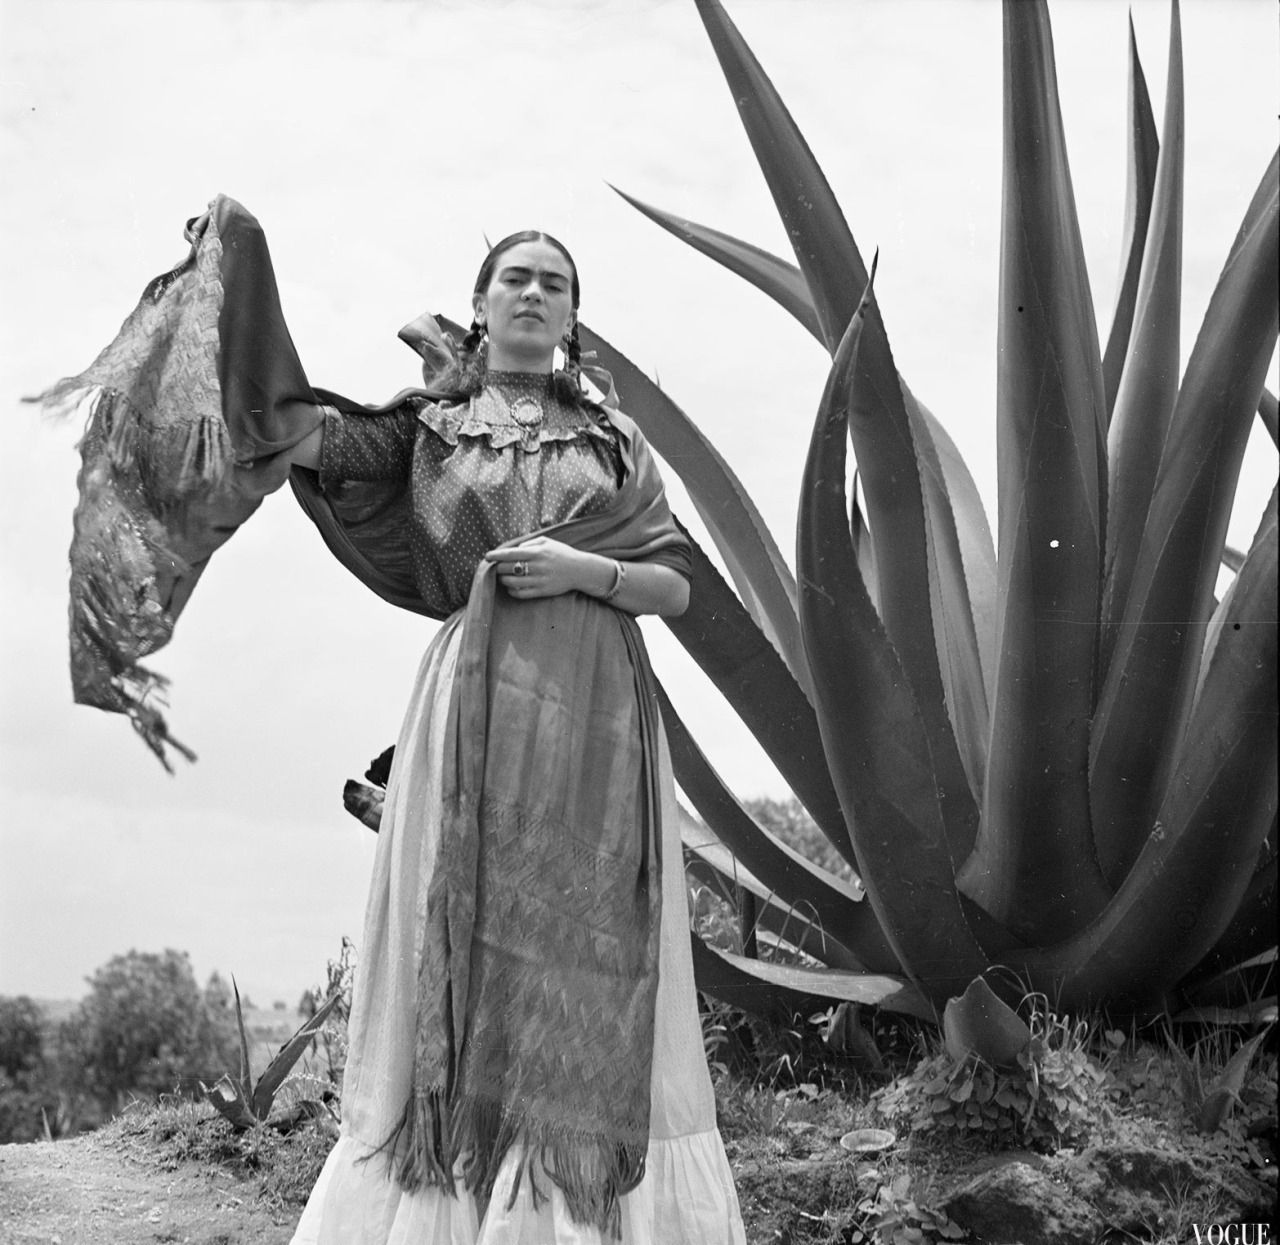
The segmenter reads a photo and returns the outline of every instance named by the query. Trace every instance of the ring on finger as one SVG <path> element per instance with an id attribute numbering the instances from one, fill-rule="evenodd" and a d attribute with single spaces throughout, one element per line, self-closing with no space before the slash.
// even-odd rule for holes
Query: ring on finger
<path id="1" fill-rule="evenodd" d="M 513 566 L 512 573 L 522 577 L 527 575 L 529 570 L 527 562 L 523 561 L 516 561 Z"/>

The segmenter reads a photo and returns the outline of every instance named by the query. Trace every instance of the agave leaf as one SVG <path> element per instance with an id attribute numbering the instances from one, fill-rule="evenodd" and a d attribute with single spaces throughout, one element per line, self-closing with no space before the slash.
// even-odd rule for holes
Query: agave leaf
<path id="1" fill-rule="evenodd" d="M 997 996 L 983 978 L 979 977 L 972 982 L 962 995 L 948 1000 L 943 1014 L 943 1031 L 947 1051 L 956 1063 L 962 1063 L 972 1053 L 992 1067 L 1001 1067 L 1013 1062 L 1018 1054 L 1027 1047 L 1031 1038 L 1030 1030 L 1018 1014 Z"/>
<path id="2" fill-rule="evenodd" d="M 876 567 L 874 546 L 857 495 L 858 484 L 856 471 L 850 501 L 850 531 L 856 560 L 863 582 L 874 608 L 879 612 L 878 574 Z"/>
<path id="3" fill-rule="evenodd" d="M 1204 678 L 1210 666 L 1213 654 L 1227 619 L 1236 587 L 1237 579 L 1233 578 L 1222 598 L 1215 608 L 1205 631 L 1204 646 L 1199 669 L 1199 676 L 1195 693 L 1198 698 L 1203 687 Z M 1224 547 L 1222 563 L 1238 575 L 1246 556 L 1228 547 Z"/>
<path id="4" fill-rule="evenodd" d="M 718 0 L 697 0 L 697 7 L 731 91 L 741 119 L 781 217 L 808 289 L 829 351 L 834 351 L 858 304 L 858 296 L 867 281 L 867 271 L 831 188 L 775 88 Z"/>
<path id="5" fill-rule="evenodd" d="M 1217 605 L 1205 630 L 1204 645 L 1196 692 L 1197 697 L 1203 685 L 1204 678 L 1210 665 L 1217 642 L 1220 637 L 1230 608 L 1237 581 L 1233 579 L 1221 600 Z"/>
<path id="6" fill-rule="evenodd" d="M 975 614 L 971 606 L 971 587 L 986 582 L 987 603 L 993 610 L 997 580 L 994 551 L 975 488 L 971 501 L 978 506 L 981 527 L 962 542 L 950 493 L 950 482 L 959 485 L 958 495 L 963 497 L 963 483 L 943 467 L 935 430 L 950 443 L 940 426 L 902 383 L 901 391 L 908 419 L 921 485 L 931 619 L 937 664 L 947 713 L 973 804 L 973 833 L 985 782 L 989 720 L 987 681 Z M 957 842 L 965 855 L 973 843 L 971 835 Z M 980 543 L 983 531 L 988 539 L 985 550 Z M 989 636 L 994 647 L 994 627 Z M 960 457 L 951 444 L 957 463 Z"/>
<path id="7" fill-rule="evenodd" d="M 1184 140 L 1182 47 L 1177 0 L 1172 6 L 1164 129 L 1131 335 L 1108 432 L 1109 492 L 1105 581 L 1102 608 L 1102 664 L 1104 671 L 1124 610 L 1144 532 L 1154 486 L 1177 395 L 1180 360 L 1180 313 Z M 1099 860 L 1113 887 L 1118 884 L 1129 861 L 1117 861 L 1111 840 L 1104 837 L 1098 841 Z"/>
<path id="8" fill-rule="evenodd" d="M 259 1079 L 252 1096 L 252 1114 L 260 1120 L 267 1120 L 277 1090 L 341 999 L 341 994 L 334 994 L 306 1021 L 282 1047 Z"/>
<path id="9" fill-rule="evenodd" d="M 858 295 L 868 279 L 865 264 L 827 180 L 777 92 L 718 0 L 698 0 L 698 9 L 735 100 L 739 114 L 783 222 L 812 301 L 828 352 L 834 352 L 858 303 Z M 946 476 L 957 476 L 967 483 L 966 494 L 976 498 L 976 489 L 958 454 L 947 455 Z M 947 601 L 947 607 L 961 620 L 972 611 L 968 598 Z M 953 556 L 951 548 L 933 549 L 941 565 Z M 939 514 L 949 510 L 945 496 L 930 503 Z M 808 327 L 807 318 L 788 301 L 779 300 Z M 868 515 L 873 534 L 877 524 L 874 509 Z M 960 538 L 963 547 L 971 544 L 967 533 Z M 967 694 L 958 700 L 962 705 L 973 698 Z M 972 518 L 972 511 L 966 506 L 965 519 Z"/>
<path id="10" fill-rule="evenodd" d="M 923 486 L 931 513 L 929 554 L 939 567 L 934 590 L 943 604 L 934 613 L 938 651 L 947 688 L 947 705 L 961 737 L 960 746 L 972 791 L 980 791 L 985 764 L 986 714 L 994 626 L 984 627 L 988 651 L 986 677 L 971 688 L 967 668 L 981 665 L 970 594 L 976 584 L 984 625 L 993 611 L 995 559 L 988 526 L 971 475 L 948 437 L 929 412 L 918 408 L 903 382 L 903 395 L 918 426 L 922 415 L 930 431 L 916 430 L 917 451 L 928 470 Z M 738 102 L 747 130 L 796 247 L 834 263 L 842 254 L 854 274 L 864 273 L 861 258 L 821 172 L 768 79 L 718 4 L 704 5 L 702 14 Z M 745 277 L 774 298 L 833 352 L 852 308 L 848 301 L 846 272 L 814 265 L 801 272 L 764 251 L 622 196 L 656 222 Z M 800 196 L 816 195 L 825 227 L 838 229 L 828 240 L 812 236 L 813 220 L 809 211 L 796 212 L 787 187 L 799 187 Z M 813 291 L 819 279 L 828 308 L 828 324 L 820 324 L 805 284 Z M 962 500 L 954 516 L 948 492 Z M 832 316 L 839 320 L 839 330 L 831 330 Z"/>
<path id="11" fill-rule="evenodd" d="M 1230 545 L 1224 545 L 1221 555 L 1221 563 L 1234 573 L 1238 573 L 1243 563 L 1245 556 L 1244 552 Z"/>
<path id="12" fill-rule="evenodd" d="M 1183 730 L 1197 683 L 1205 628 L 1212 614 L 1214 589 L 1245 446 L 1280 324 L 1275 275 L 1280 254 L 1280 180 L 1274 155 L 1248 210 L 1209 305 L 1182 382 L 1125 611 L 1094 718 L 1091 746 L 1091 785 L 1095 834 L 1119 868 L 1137 856 L 1167 785 L 1174 779 L 1174 743 Z"/>
<path id="13" fill-rule="evenodd" d="M 848 412 L 856 398 L 849 392 L 859 374 L 858 351 L 867 317 L 860 309 L 840 346 L 819 409 L 803 478 L 797 548 L 801 628 L 814 679 L 816 707 L 828 762 L 855 846 L 861 877 L 879 922 L 904 969 L 931 998 L 941 1001 L 959 992 L 986 967 L 986 958 L 967 925 L 954 884 L 954 872 L 927 732 L 910 682 L 863 585 L 857 566 L 846 516 L 845 465 Z"/>
<path id="14" fill-rule="evenodd" d="M 938 493 L 949 505 L 956 534 L 959 555 L 967 588 L 967 618 L 971 621 L 985 695 L 984 714 L 994 698 L 995 657 L 998 581 L 996 552 L 986 511 L 973 478 L 950 435 L 929 409 L 915 398 L 915 403 L 926 424 L 941 475 Z M 945 560 L 949 545 L 934 543 L 935 556 L 941 562 Z M 958 594 L 946 603 L 948 609 L 957 610 L 962 606 Z M 942 533 L 949 535 L 947 527 L 942 525 Z M 980 781 L 974 793 L 982 791 Z M 988 732 L 983 731 L 984 746 Z"/>
<path id="15" fill-rule="evenodd" d="M 1254 875 L 1260 850 L 1274 821 L 1277 804 L 1277 720 L 1274 697 L 1277 668 L 1275 605 L 1277 586 L 1277 530 L 1275 493 L 1237 581 L 1223 631 L 1175 757 L 1176 780 L 1170 784 L 1138 859 L 1105 912 L 1082 934 L 1057 947 L 1019 957 L 1036 982 L 1054 981 L 1062 1006 L 1071 1010 L 1091 1000 L 1142 1006 L 1161 996 L 1198 964 L 1222 938 Z"/>
<path id="16" fill-rule="evenodd" d="M 887 975 L 859 974 L 758 961 L 709 947 L 696 935 L 691 935 L 695 979 L 698 989 L 730 1005 L 758 1015 L 789 1019 L 793 1014 L 808 1015 L 834 1001 L 874 1005 L 936 1023 L 936 1012 L 930 1003 L 906 978 Z"/>
<path id="17" fill-rule="evenodd" d="M 201 1082 L 201 1090 L 206 1100 L 218 1110 L 231 1124 L 234 1130 L 241 1131 L 251 1128 L 257 1123 L 249 1108 L 247 1099 L 242 1096 L 240 1087 L 225 1073 L 212 1087 Z"/>
<path id="18" fill-rule="evenodd" d="M 1122 262 L 1115 310 L 1102 365 L 1106 409 L 1109 416 L 1113 409 L 1129 345 L 1152 201 L 1155 193 L 1156 172 L 1160 147 L 1148 91 L 1138 52 L 1131 14 L 1129 28 L 1128 153 L 1124 234 L 1121 250 Z"/>
<path id="19" fill-rule="evenodd" d="M 758 924 L 807 954 L 831 967 L 850 972 L 867 972 L 867 967 L 815 920 L 812 907 L 807 904 L 796 906 L 784 902 L 777 892 L 763 883 L 737 859 L 730 849 L 711 836 L 709 830 L 693 821 L 691 816 L 684 814 L 681 823 L 686 875 L 711 885 L 730 902 L 736 902 L 743 892 L 751 896 L 758 906 Z"/>
<path id="20" fill-rule="evenodd" d="M 1221 970 L 1210 976 L 1201 976 L 1201 966 L 1197 966 L 1193 981 L 1188 986 L 1186 978 L 1179 986 L 1179 993 L 1183 995 L 1187 1004 L 1197 1009 L 1244 1007 L 1253 1002 L 1258 1005 L 1259 1013 L 1255 1018 L 1259 1024 L 1269 1019 L 1262 1013 L 1268 1003 L 1275 1005 L 1277 950 L 1274 934 L 1275 924 L 1274 919 L 1271 923 L 1272 936 L 1264 950 L 1243 960 L 1232 960 Z"/>
<path id="21" fill-rule="evenodd" d="M 1272 854 L 1256 871 L 1225 930 L 1212 949 L 1187 976 L 1182 985 L 1194 991 L 1204 979 L 1218 973 L 1226 972 L 1253 956 L 1276 944 L 1277 907 L 1277 858 Z M 1273 816 L 1272 835 L 1275 828 L 1275 820 Z"/>
<path id="22" fill-rule="evenodd" d="M 841 942 L 869 971 L 897 973 L 901 968 L 861 890 L 824 870 L 765 830 L 744 810 L 699 749 L 660 685 L 659 702 L 678 784 L 718 839 L 733 851 L 733 855 L 791 906 L 804 905 L 827 935 Z"/>
<path id="23" fill-rule="evenodd" d="M 925 488 L 930 464 L 935 485 L 941 478 L 931 441 L 916 435 L 923 421 L 900 385 L 883 321 L 873 296 L 868 294 L 856 349 L 851 353 L 854 368 L 847 390 L 837 397 L 847 421 L 868 511 L 877 570 L 879 616 L 910 683 L 931 751 L 933 773 L 953 860 L 962 861 L 973 847 L 978 811 L 947 709 L 957 702 L 956 684 L 965 678 L 953 666 L 964 658 L 946 630 L 961 622 L 968 610 L 949 611 L 944 607 L 938 576 L 947 567 L 957 571 L 962 581 L 951 592 L 967 597 L 958 553 L 944 564 L 930 557 L 931 537 L 949 517 L 941 512 L 946 499 Z M 969 675 L 979 697 L 984 696 L 974 640 Z M 985 711 L 978 726 L 967 716 L 960 719 L 967 728 L 985 731 Z M 961 689 L 957 700 L 962 711 L 970 708 L 969 699 Z M 812 498 L 805 492 L 801 502 L 802 511 Z M 841 504 L 840 527 L 844 534 L 844 508 Z M 954 524 L 949 531 L 955 544 Z"/>
<path id="24" fill-rule="evenodd" d="M 1264 387 L 1262 393 L 1258 408 L 1258 416 L 1271 437 L 1274 445 L 1280 446 L 1280 405 L 1276 396 Z"/>
<path id="25" fill-rule="evenodd" d="M 1183 1023 L 1216 1027 L 1251 1027 L 1264 1024 L 1269 1025 L 1275 1023 L 1280 1012 L 1277 1006 L 1277 996 L 1273 995 L 1245 1003 L 1238 1007 L 1193 1007 L 1185 1009 L 1170 1018 L 1174 1024 Z"/>
<path id="26" fill-rule="evenodd" d="M 1238 1102 L 1249 1066 L 1258 1048 L 1267 1035 L 1266 1029 L 1245 1042 L 1211 1084 L 1197 1113 L 1196 1122 L 1198 1130 L 1204 1133 L 1215 1132 L 1222 1126 L 1233 1103 Z"/>
<path id="27" fill-rule="evenodd" d="M 578 325 L 584 347 L 595 352 L 601 364 L 611 372 L 625 398 L 625 409 L 641 428 L 655 449 L 676 467 L 710 533 L 751 616 L 781 654 L 795 680 L 807 691 L 810 679 L 799 638 L 794 578 L 749 494 L 720 454 L 684 412 L 621 352 L 584 325 Z"/>
<path id="28" fill-rule="evenodd" d="M 962 567 L 966 593 L 943 589 L 952 636 L 945 635 L 940 626 L 938 640 L 941 653 L 953 641 L 956 622 L 967 631 L 971 621 L 983 675 L 984 696 L 989 702 L 994 675 L 995 553 L 989 525 L 973 478 L 949 435 L 932 414 L 912 396 L 899 376 L 905 399 L 925 421 L 929 435 L 917 433 L 922 457 L 932 472 L 925 485 L 932 509 L 942 517 L 930 528 L 931 554 L 945 570 L 954 564 Z M 653 220 L 756 285 L 794 315 L 818 340 L 827 344 L 800 271 L 766 251 L 646 205 L 618 191 L 622 197 Z M 973 790 L 981 790 L 981 757 L 975 757 L 965 741 L 986 741 L 986 727 L 980 723 L 963 734 L 961 745 Z M 969 694 L 948 699 L 954 718 L 966 715 L 965 702 L 975 699 Z M 945 543 L 939 549 L 933 526 L 945 537 L 954 528 L 960 551 Z M 856 543 L 864 573 L 874 560 L 868 544 Z M 876 589 L 869 587 L 874 601 L 878 601 Z M 985 703 L 978 716 L 985 718 Z"/>
<path id="29" fill-rule="evenodd" d="M 689 605 L 683 615 L 663 620 L 741 718 L 825 835 L 852 865 L 854 852 L 826 763 L 814 710 L 780 656 L 692 536 L 693 578 Z"/>
<path id="30" fill-rule="evenodd" d="M 821 326 L 813 306 L 808 287 L 799 269 L 755 245 L 648 205 L 615 187 L 610 187 L 626 201 L 647 217 L 700 252 L 708 256 L 757 287 L 792 314 L 812 335 L 825 344 Z"/>
<path id="31" fill-rule="evenodd" d="M 247 1105 L 252 1100 L 252 1092 L 251 1068 L 247 1036 L 243 1020 L 241 1002 L 234 976 L 232 978 L 240 1052 L 240 1065 L 239 1082 L 237 1088 L 240 1096 Z M 224 1079 L 229 1079 L 224 1074 Z"/>
<path id="32" fill-rule="evenodd" d="M 1096 915 L 1111 894 L 1095 861 L 1089 821 L 1088 732 L 1093 696 L 1105 487 L 1104 408 L 1098 343 L 1059 109 L 1049 19 L 1043 0 L 1005 0 L 1004 168 L 998 386 L 999 549 L 999 653 L 983 813 L 977 847 L 960 874 L 962 890 L 1015 933 L 1029 940 L 1064 937 Z"/>
<path id="33" fill-rule="evenodd" d="M 996 558 L 989 525 L 977 489 L 953 441 L 935 417 L 908 390 L 898 375 L 922 450 L 920 461 L 931 469 L 925 475 L 929 515 L 941 514 L 941 521 L 928 523 L 931 591 L 942 599 L 935 607 L 935 637 L 949 678 L 947 703 L 972 792 L 979 799 L 985 775 L 985 748 L 989 730 L 987 712 L 994 676 Z M 878 576 L 873 542 L 857 496 L 857 471 L 850 501 L 850 529 L 859 569 L 874 607 L 880 612 Z M 959 666 L 967 670 L 962 685 L 951 683 Z M 968 588 L 955 587 L 956 575 L 962 575 Z M 916 413 L 925 421 L 925 435 L 921 435 Z M 966 714 L 972 719 L 967 725 L 957 725 Z M 963 639 L 956 645 L 957 629 Z"/>

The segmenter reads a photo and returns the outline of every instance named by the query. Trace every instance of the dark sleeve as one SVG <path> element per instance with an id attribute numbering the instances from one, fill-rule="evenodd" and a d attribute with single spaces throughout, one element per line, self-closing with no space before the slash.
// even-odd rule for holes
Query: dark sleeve
<path id="1" fill-rule="evenodd" d="M 682 534 L 681 540 L 640 559 L 651 564 L 665 566 L 677 572 L 691 583 L 693 574 L 691 552 L 687 537 Z"/>
<path id="2" fill-rule="evenodd" d="M 324 436 L 321 454 L 320 482 L 322 486 L 348 481 L 393 481 L 409 479 L 419 424 L 415 410 L 408 405 L 386 413 L 369 415 L 343 414 L 331 406 L 326 406 Z"/>

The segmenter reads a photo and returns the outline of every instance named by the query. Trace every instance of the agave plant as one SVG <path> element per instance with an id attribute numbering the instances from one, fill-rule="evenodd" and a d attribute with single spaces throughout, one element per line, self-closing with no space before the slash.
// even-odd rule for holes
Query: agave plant
<path id="1" fill-rule="evenodd" d="M 1130 169 L 1124 275 L 1105 349 L 1100 342 L 1083 258 L 1057 92 L 1050 23 L 1044 0 L 1006 0 L 1004 7 L 1004 165 L 998 379 L 998 560 L 977 490 L 950 437 L 898 374 L 868 271 L 824 176 L 776 91 L 717 0 L 696 2 L 799 263 L 630 199 L 646 216 L 772 296 L 826 346 L 833 359 L 805 465 L 794 575 L 726 461 L 672 400 L 603 338 L 583 328 L 584 342 L 614 374 L 628 410 L 685 484 L 735 586 L 696 547 L 693 601 L 672 629 L 739 714 L 826 835 L 856 869 L 861 885 L 838 881 L 756 825 L 712 769 L 668 699 L 663 705 L 678 783 L 720 843 L 687 843 L 697 871 L 730 877 L 763 904 L 762 920 L 827 967 L 816 969 L 757 963 L 694 944 L 702 988 L 753 1007 L 811 992 L 935 1015 L 981 974 L 1014 999 L 1031 989 L 1065 1010 L 1097 1005 L 1129 1014 L 1161 1006 L 1274 944 L 1276 896 L 1276 494 L 1245 556 L 1224 546 L 1245 443 L 1256 410 L 1276 439 L 1276 403 L 1263 384 L 1277 336 L 1278 168 L 1273 157 L 1233 242 L 1180 383 L 1179 311 L 1183 142 L 1182 61 L 1177 3 L 1172 9 L 1163 141 L 1159 141 L 1130 26 Z M 846 443 L 853 443 L 861 499 L 846 486 Z M 1235 575 L 1219 601 L 1214 594 L 1224 561 Z"/>
<path id="2" fill-rule="evenodd" d="M 238 990 L 233 978 L 234 999 L 240 1046 L 240 1070 L 236 1078 L 225 1072 L 212 1086 L 201 1083 L 201 1090 L 206 1100 L 239 1132 L 270 1122 L 284 1128 L 297 1121 L 271 1120 L 271 1112 L 277 1093 L 295 1064 L 315 1038 L 342 997 L 337 993 L 325 1001 L 279 1050 L 255 1084 L 252 1078 L 248 1042 Z M 299 1103 L 302 1115 L 323 1113 L 324 1108 L 314 1102 Z"/>

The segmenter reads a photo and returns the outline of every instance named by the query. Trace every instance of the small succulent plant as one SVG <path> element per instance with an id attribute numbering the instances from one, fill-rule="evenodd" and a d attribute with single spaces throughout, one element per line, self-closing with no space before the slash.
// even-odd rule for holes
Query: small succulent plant
<path id="1" fill-rule="evenodd" d="M 280 1049 L 256 1083 L 252 1080 L 248 1044 L 239 994 L 233 978 L 236 1016 L 240 1042 L 240 1068 L 238 1078 L 225 1073 L 211 1086 L 200 1083 L 204 1096 L 230 1123 L 237 1133 L 269 1122 L 276 1093 L 341 998 L 336 994 L 326 1000 Z"/>

